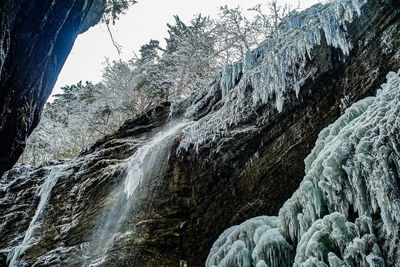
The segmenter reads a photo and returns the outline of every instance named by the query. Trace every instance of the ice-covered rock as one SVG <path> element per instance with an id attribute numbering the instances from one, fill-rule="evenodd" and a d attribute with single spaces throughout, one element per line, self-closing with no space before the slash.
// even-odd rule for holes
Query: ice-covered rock
<path id="1" fill-rule="evenodd" d="M 315 5 L 304 11 L 293 15 L 286 19 L 272 37 L 268 38 L 253 51 L 248 51 L 244 59 L 231 65 L 227 65 L 218 77 L 219 82 L 210 84 L 209 93 L 219 89 L 222 93 L 222 107 L 212 115 L 199 119 L 197 123 L 189 127 L 180 145 L 182 149 L 188 149 L 191 145 L 197 148 L 201 145 L 227 134 L 228 129 L 245 121 L 251 110 L 255 110 L 260 104 L 271 103 L 279 112 L 283 109 L 287 95 L 294 91 L 297 97 L 305 81 L 314 75 L 317 70 L 313 68 L 306 68 L 306 63 L 314 59 L 312 50 L 323 42 L 332 47 L 341 51 L 344 61 L 353 46 L 348 38 L 347 25 L 352 22 L 355 17 L 361 14 L 361 7 L 367 2 L 363 0 L 336 0 L 324 5 L 320 4 Z M 185 117 L 190 118 L 204 107 L 203 101 L 194 98 L 190 108 L 185 112 Z"/>
<path id="2" fill-rule="evenodd" d="M 277 227 L 277 217 L 260 216 L 249 220 L 237 226 L 234 226 L 228 229 L 220 236 L 211 249 L 210 254 L 206 262 L 206 266 L 253 266 L 253 262 L 252 258 L 255 258 L 256 262 L 260 261 L 258 251 L 264 249 L 266 245 L 260 245 L 256 248 L 257 243 L 263 243 L 259 240 L 264 238 L 264 234 L 269 232 L 273 228 Z M 234 264 L 239 262 L 242 264 Z"/>
<path id="3" fill-rule="evenodd" d="M 294 266 L 396 266 L 400 264 L 400 248 L 399 244 L 400 232 L 400 190 L 399 186 L 400 144 L 400 70 L 396 73 L 391 71 L 387 76 L 387 82 L 383 84 L 375 97 L 369 97 L 352 105 L 340 118 L 321 132 L 313 150 L 305 160 L 306 174 L 299 188 L 280 210 L 277 222 L 279 226 L 264 233 L 265 237 L 253 239 L 250 235 L 247 239 L 239 238 L 243 242 L 255 242 L 248 250 L 253 249 L 253 259 L 249 259 L 249 264 L 257 263 L 256 259 L 262 259 L 270 266 L 269 262 L 280 263 L 272 266 L 292 266 L 294 258 Z M 230 232 L 226 230 L 214 245 L 209 255 L 209 259 L 215 259 L 216 251 L 230 243 L 235 243 L 235 238 L 221 242 L 221 238 Z M 282 253 L 275 253 L 257 248 L 270 243 L 278 244 Z M 223 257 L 219 256 L 219 261 L 213 261 L 214 266 L 230 266 L 224 264 L 232 254 L 225 252 Z M 271 226 L 267 222 L 263 227 L 267 229 Z M 247 222 L 235 228 L 244 228 Z M 266 235 L 272 230 L 274 234 Z M 294 249 L 288 244 L 294 244 Z M 207 260 L 207 266 L 212 266 Z M 291 253 L 295 248 L 295 253 Z"/>

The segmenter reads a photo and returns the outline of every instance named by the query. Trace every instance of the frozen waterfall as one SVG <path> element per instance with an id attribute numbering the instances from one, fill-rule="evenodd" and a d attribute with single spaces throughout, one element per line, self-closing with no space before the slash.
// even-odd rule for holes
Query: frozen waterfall
<path id="1" fill-rule="evenodd" d="M 400 71 L 388 73 L 386 83 L 382 85 L 376 96 L 367 98 L 354 104 L 336 121 L 321 132 L 313 150 L 305 160 L 306 174 L 299 188 L 280 210 L 278 218 L 272 217 L 257 217 L 225 231 L 214 244 L 208 257 L 206 266 L 232 266 L 233 262 L 241 262 L 242 266 L 293 266 L 334 266 L 400 266 L 400 247 L 399 243 L 400 233 L 400 120 Z"/>

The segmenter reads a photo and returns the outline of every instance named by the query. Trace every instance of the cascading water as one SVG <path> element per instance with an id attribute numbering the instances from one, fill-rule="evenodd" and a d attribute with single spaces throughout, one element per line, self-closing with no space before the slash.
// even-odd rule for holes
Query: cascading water
<path id="1" fill-rule="evenodd" d="M 133 157 L 129 160 L 128 167 L 128 171 L 127 176 L 124 183 L 124 191 L 128 199 L 134 192 L 137 187 L 142 181 L 146 177 L 151 177 L 152 175 L 156 175 L 161 172 L 162 164 L 161 164 L 163 160 L 166 156 L 167 150 L 168 145 L 172 139 L 176 137 L 177 132 L 186 126 L 189 122 L 181 122 L 172 126 L 157 134 L 154 138 L 144 145 L 140 147 Z"/>
<path id="2" fill-rule="evenodd" d="M 126 163 L 126 175 L 122 184 L 111 194 L 113 198 L 113 202 L 103 213 L 99 220 L 94 234 L 92 238 L 93 244 L 91 252 L 90 266 L 96 266 L 104 263 L 106 257 L 106 253 L 112 246 L 114 241 L 117 240 L 130 233 L 130 229 L 124 229 L 124 224 L 128 223 L 127 218 L 132 210 L 133 203 L 132 198 L 136 189 L 146 179 L 162 175 L 168 159 L 170 150 L 178 133 L 191 123 L 188 121 L 172 122 L 165 128 L 148 141 L 144 143 Z"/>
<path id="3" fill-rule="evenodd" d="M 9 267 L 19 266 L 20 257 L 30 246 L 34 241 L 34 234 L 35 230 L 40 224 L 39 220 L 41 215 L 47 204 L 51 194 L 53 188 L 57 182 L 59 177 L 63 174 L 63 164 L 58 166 L 54 166 L 39 191 L 40 201 L 37 207 L 34 215 L 24 236 L 22 243 L 18 246 L 12 249 L 8 255 L 9 263 Z"/>

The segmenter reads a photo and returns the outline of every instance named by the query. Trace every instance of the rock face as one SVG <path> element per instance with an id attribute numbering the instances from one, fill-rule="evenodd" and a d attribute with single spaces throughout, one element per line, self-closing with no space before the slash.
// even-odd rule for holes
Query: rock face
<path id="1" fill-rule="evenodd" d="M 37 125 L 44 104 L 51 92 L 52 88 L 77 35 L 85 31 L 98 22 L 103 12 L 105 0 L 54 1 L 50 0 L 39 1 L 21 0 L 5 0 L 1 2 L 0 11 L 0 94 L 0 174 L 11 168 L 18 159 L 24 148 L 26 139 Z"/>
<path id="2" fill-rule="evenodd" d="M 329 124 L 335 121 L 348 105 L 375 93 L 389 71 L 400 69 L 400 2 L 371 0 L 362 6 L 360 16 L 349 19 L 334 27 L 351 45 L 336 42 L 324 29 L 314 29 L 312 33 L 314 45 L 304 55 L 304 61 L 294 62 L 285 71 L 285 80 L 288 90 L 270 92 L 263 100 L 253 94 L 272 84 L 258 77 L 269 65 L 268 52 L 275 48 L 267 45 L 281 39 L 267 42 L 247 56 L 243 62 L 230 66 L 206 86 L 181 103 L 171 105 L 167 102 L 125 123 L 115 134 L 108 136 L 89 147 L 78 157 L 69 161 L 54 162 L 38 167 L 17 166 L 2 177 L 0 191 L 0 265 L 23 266 L 77 266 L 84 265 L 125 266 L 175 266 L 186 263 L 190 266 L 203 266 L 214 240 L 228 227 L 260 215 L 277 215 L 279 209 L 297 188 L 304 175 L 304 160 L 314 146 L 319 132 Z M 282 29 L 283 34 L 303 36 L 303 24 L 298 27 Z M 323 6 L 317 6 L 300 14 L 305 17 L 330 10 Z M 225 119 L 230 119 L 230 113 L 239 114 L 227 123 Z M 346 17 L 350 14 L 339 9 L 339 13 Z M 241 97 L 241 106 L 233 105 Z M 293 87 L 292 81 L 296 80 L 299 88 Z M 362 1 L 341 1 L 355 4 Z"/>

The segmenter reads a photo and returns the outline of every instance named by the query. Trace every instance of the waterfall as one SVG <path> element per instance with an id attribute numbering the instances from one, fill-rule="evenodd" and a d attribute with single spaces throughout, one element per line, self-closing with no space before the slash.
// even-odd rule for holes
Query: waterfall
<path id="1" fill-rule="evenodd" d="M 8 260 L 11 258 L 9 265 L 11 267 L 18 266 L 18 261 L 20 257 L 29 247 L 33 241 L 33 237 L 35 230 L 39 225 L 38 220 L 43 211 L 47 204 L 51 194 L 53 188 L 57 182 L 62 173 L 61 171 L 65 165 L 60 165 L 58 166 L 54 166 L 39 191 L 40 201 L 37 207 L 34 215 L 30 223 L 26 232 L 25 233 L 24 238 L 21 244 L 11 250 L 8 256 Z"/>
<path id="2" fill-rule="evenodd" d="M 107 256 L 107 251 L 109 251 L 115 241 L 130 233 L 130 230 L 123 231 L 124 224 L 128 223 L 127 218 L 132 211 L 133 202 L 132 198 L 136 189 L 146 179 L 150 179 L 162 175 L 165 170 L 166 163 L 169 157 L 171 148 L 178 133 L 191 123 L 188 121 L 172 122 L 165 128 L 141 146 L 127 161 L 125 166 L 126 170 L 126 175 L 119 186 L 110 195 L 113 199 L 113 203 L 103 210 L 98 222 L 92 238 L 92 246 L 89 253 L 90 255 L 89 266 L 97 266 L 103 264 Z"/>
<path id="3" fill-rule="evenodd" d="M 153 138 L 148 142 L 138 149 L 138 150 L 130 159 L 128 165 L 128 172 L 124 184 L 124 191 L 128 199 L 134 192 L 137 187 L 142 181 L 145 177 L 149 177 L 153 175 L 157 175 L 161 169 L 161 163 L 165 157 L 167 152 L 168 143 L 175 138 L 176 134 L 180 130 L 188 124 L 188 122 L 180 122 L 164 130 L 159 133 Z"/>

